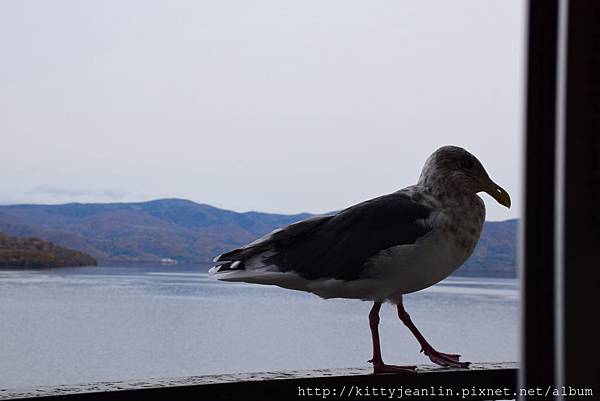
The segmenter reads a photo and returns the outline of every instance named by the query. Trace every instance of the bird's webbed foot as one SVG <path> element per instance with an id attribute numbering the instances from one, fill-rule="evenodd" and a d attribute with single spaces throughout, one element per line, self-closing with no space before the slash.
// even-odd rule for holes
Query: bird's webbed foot
<path id="1" fill-rule="evenodd" d="M 421 349 L 421 352 L 428 356 L 431 361 L 432 362 L 440 366 L 451 367 L 468 368 L 471 363 L 469 362 L 461 362 L 460 359 L 461 355 L 457 354 L 448 354 L 440 352 L 432 348 Z"/>
<path id="2" fill-rule="evenodd" d="M 416 373 L 416 366 L 406 366 L 390 365 L 386 364 L 382 361 L 376 361 L 372 359 L 367 362 L 373 363 L 374 374 L 393 373 Z"/>

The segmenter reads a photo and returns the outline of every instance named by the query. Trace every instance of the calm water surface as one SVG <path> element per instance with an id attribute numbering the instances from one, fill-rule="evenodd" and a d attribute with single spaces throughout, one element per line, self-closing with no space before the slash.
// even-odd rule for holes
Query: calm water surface
<path id="1" fill-rule="evenodd" d="M 84 383 L 88 382 L 273 370 L 369 366 L 366 362 L 372 355 L 367 315 L 371 305 L 365 302 L 350 300 L 323 300 L 313 295 L 266 286 L 215 282 L 207 277 L 207 266 L 170 266 L 69 268 L 38 271 L 0 271 L 0 388 L 17 388 L 45 385 Z M 452 277 L 426 290 L 405 297 L 405 305 L 416 324 L 435 347 L 444 352 L 459 353 L 472 362 L 518 360 L 518 280 Z M 417 342 L 397 318 L 393 308 L 387 304 L 382 310 L 381 334 L 384 360 L 390 363 L 427 363 Z"/>

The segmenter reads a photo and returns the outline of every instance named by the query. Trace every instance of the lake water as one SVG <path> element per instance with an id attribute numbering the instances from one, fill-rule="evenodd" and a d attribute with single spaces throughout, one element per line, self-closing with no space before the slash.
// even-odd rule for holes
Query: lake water
<path id="1" fill-rule="evenodd" d="M 48 385 L 242 372 L 366 366 L 371 356 L 371 343 L 367 317 L 371 304 L 353 300 L 323 300 L 313 295 L 267 286 L 215 282 L 207 277 L 206 266 L 171 266 L 66 268 L 38 271 L 0 271 L 0 388 L 18 388 Z M 413 320 L 432 344 L 442 352 L 461 353 L 470 362 L 518 361 L 519 292 L 517 279 L 452 277 L 428 289 L 405 297 L 405 305 Z M 398 319 L 393 308 L 387 305 L 382 308 L 380 332 L 384 360 L 389 363 L 406 364 L 428 363 L 416 341 Z"/>

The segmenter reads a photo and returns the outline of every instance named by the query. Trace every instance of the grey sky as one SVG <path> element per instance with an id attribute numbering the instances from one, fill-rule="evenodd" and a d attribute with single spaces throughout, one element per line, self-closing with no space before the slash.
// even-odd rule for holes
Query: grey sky
<path id="1" fill-rule="evenodd" d="M 40 203 L 134 201 L 165 197 L 180 197 L 238 211 L 321 212 L 337 209 L 415 183 L 425 158 L 441 144 L 462 145 L 481 159 L 493 179 L 511 193 L 515 206 L 508 212 L 484 194 L 490 220 L 518 217 L 521 205 L 520 168 L 523 99 L 524 3 L 516 0 L 364 1 L 30 1 L 0 1 L 0 174 L 2 203 Z"/>

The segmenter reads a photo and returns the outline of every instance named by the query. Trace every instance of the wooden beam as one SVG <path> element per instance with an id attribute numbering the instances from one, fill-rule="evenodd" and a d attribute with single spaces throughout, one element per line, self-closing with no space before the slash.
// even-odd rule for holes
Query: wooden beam
<path id="1" fill-rule="evenodd" d="M 600 263 L 597 256 L 600 246 L 600 1 L 568 0 L 568 31 L 566 62 L 566 100 L 564 154 L 564 230 L 562 235 L 564 250 L 563 285 L 564 296 L 562 340 L 564 367 L 562 377 L 564 384 L 581 387 L 594 387 L 596 397 L 600 391 L 600 351 L 598 347 L 600 336 L 600 327 L 597 323 L 598 293 L 600 289 Z"/>
<path id="2" fill-rule="evenodd" d="M 524 188 L 525 204 L 521 248 L 521 271 L 523 287 L 523 298 L 522 343 L 523 349 L 521 387 L 549 386 L 555 383 L 555 326 L 556 322 L 555 303 L 555 216 L 556 123 L 558 12 L 558 0 L 529 0 L 526 131 L 525 148 L 525 177 Z"/>
<path id="3" fill-rule="evenodd" d="M 494 399 L 515 399 L 518 364 L 514 363 L 472 364 L 471 369 L 442 368 L 429 365 L 419 366 L 416 374 L 394 374 L 372 375 L 372 368 L 336 369 L 199 376 L 180 378 L 97 383 L 82 385 L 39 388 L 23 391 L 0 390 L 0 400 L 16 400 L 20 399 L 85 401 L 108 400 L 118 401 L 122 400 L 155 398 L 167 400 L 227 400 L 238 399 L 246 401 L 339 399 L 354 400 L 399 399 L 400 390 L 404 392 L 404 398 L 421 400 L 460 399 L 475 400 Z M 447 393 L 442 396 L 436 394 L 442 392 L 452 391 L 452 397 Z M 417 398 L 415 391 L 421 392 Z M 394 395 L 389 397 L 393 389 Z"/>

